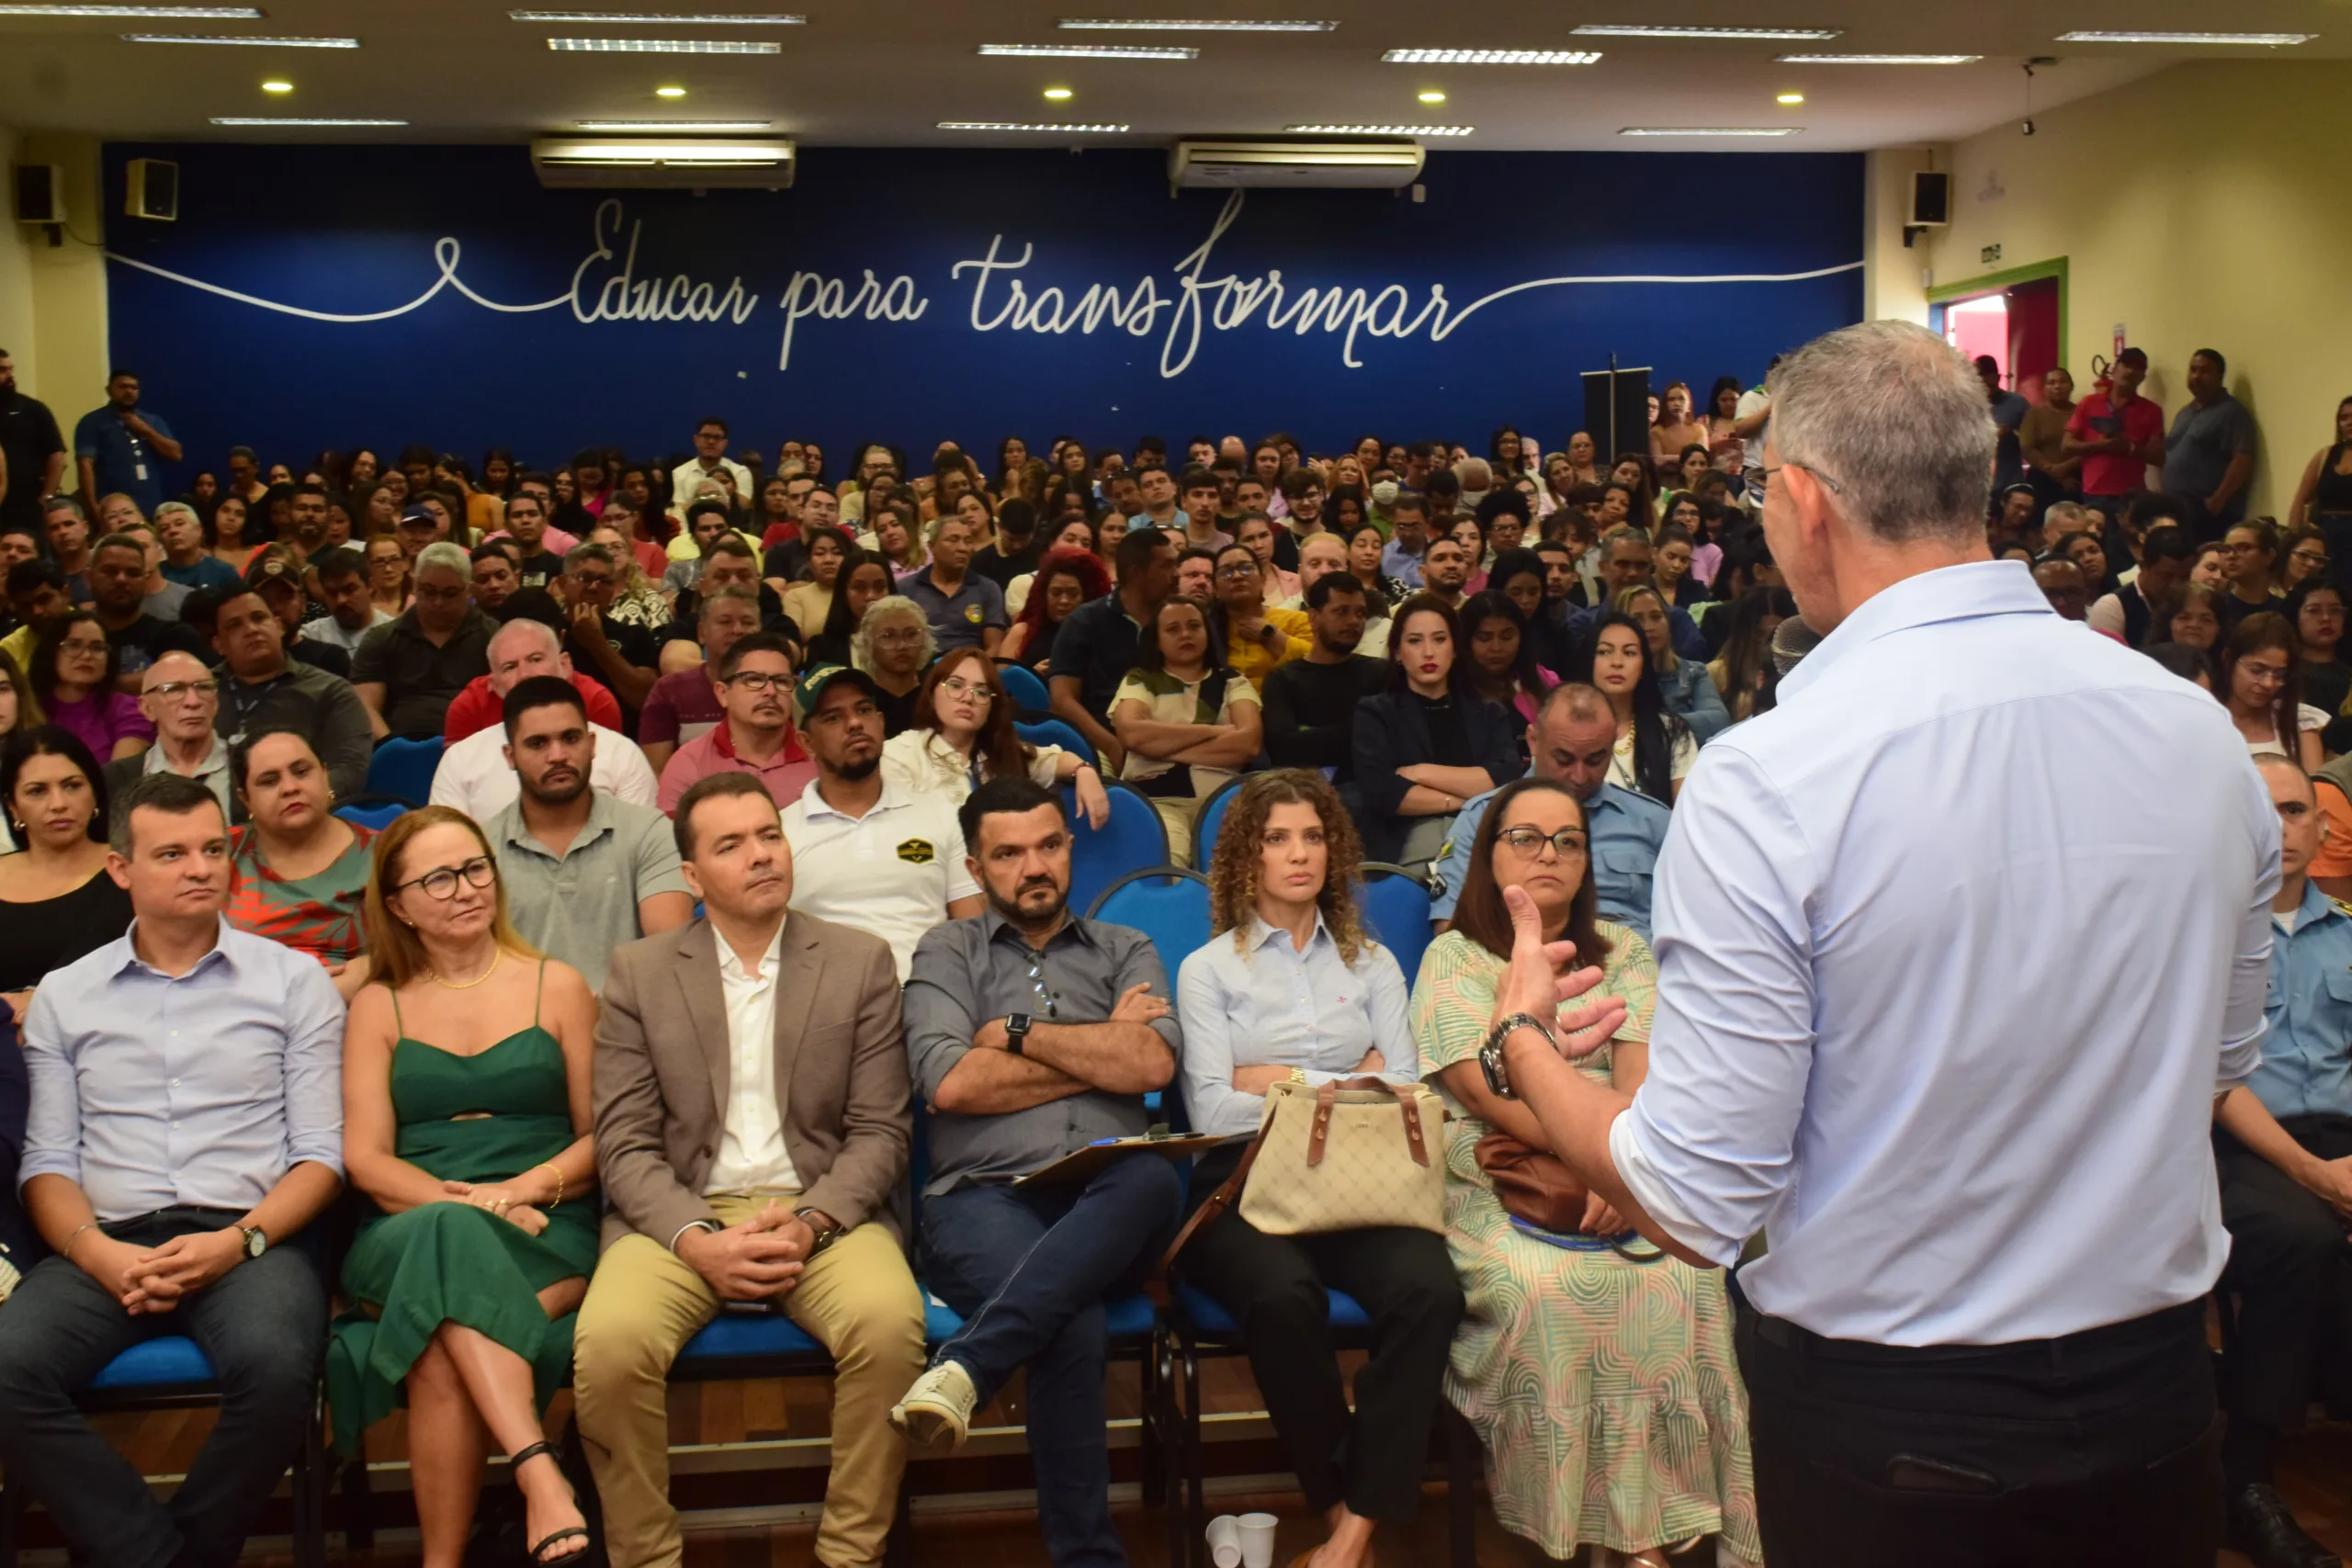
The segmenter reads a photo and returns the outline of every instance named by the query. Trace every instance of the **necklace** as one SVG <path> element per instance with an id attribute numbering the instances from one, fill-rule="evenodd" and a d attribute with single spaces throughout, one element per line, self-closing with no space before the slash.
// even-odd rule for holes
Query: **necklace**
<path id="1" fill-rule="evenodd" d="M 470 980 L 460 982 L 453 982 L 444 979 L 435 971 L 427 969 L 426 977 L 444 988 L 456 989 L 472 988 L 486 981 L 503 961 L 503 950 L 502 946 L 495 951 L 492 963 L 481 975 Z"/>

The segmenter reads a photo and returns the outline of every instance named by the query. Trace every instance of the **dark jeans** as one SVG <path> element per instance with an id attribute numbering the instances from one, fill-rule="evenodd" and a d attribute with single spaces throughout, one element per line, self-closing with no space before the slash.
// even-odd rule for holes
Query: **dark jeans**
<path id="1" fill-rule="evenodd" d="M 2352 1244 L 2346 1244 L 2346 1226 L 2326 1203 L 2218 1128 L 2214 1134 L 2223 1220 L 2233 1240 L 2221 1290 L 2237 1299 L 2233 1329 L 2222 1370 L 2222 1404 L 2231 1416 L 2278 1428 L 2299 1425 L 2312 1395 L 2315 1370 L 2325 1370 L 2329 1393 L 2337 1404 L 2352 1386 Z M 2324 1160 L 2352 1156 L 2352 1119 L 2335 1114 L 2285 1117 L 2279 1124 L 2306 1149 Z"/>
<path id="2" fill-rule="evenodd" d="M 929 1283 L 967 1323 L 933 1358 L 956 1360 L 970 1374 L 985 1404 L 1017 1369 L 1027 1368 L 1027 1430 L 1036 1479 L 1040 1530 L 1056 1568 L 1120 1568 L 1127 1561 L 1108 1505 L 1109 1469 L 1104 1385 L 1106 1355 L 1105 1297 L 1134 1292 L 1174 1236 L 1183 1187 L 1174 1165 L 1157 1155 L 1136 1154 L 1114 1162 L 1084 1186 L 1029 1191 L 1001 1185 L 966 1187 L 925 1201 L 922 1211 L 923 1257 Z"/>
<path id="3" fill-rule="evenodd" d="M 0 1458 L 9 1480 L 47 1506 L 68 1542 L 85 1559 L 110 1568 L 224 1568 L 235 1563 L 253 1521 L 295 1456 L 315 1399 L 327 1322 L 325 1295 L 310 1258 L 290 1245 L 241 1264 L 167 1314 L 131 1315 L 84 1270 L 58 1256 L 40 1263 L 0 1312 Z M 154 1498 L 138 1469 L 115 1451 L 75 1407 L 74 1396 L 119 1354 L 141 1341 L 172 1335 L 191 1338 L 212 1361 L 222 1396 L 219 1422 L 168 1505 Z M 236 1213 L 175 1207 L 103 1227 L 112 1238 L 144 1247 L 236 1223 Z"/>
<path id="4" fill-rule="evenodd" d="M 1295 1236 L 1267 1235 L 1249 1224 L 1236 1209 L 1195 1235 L 1182 1257 L 1182 1273 L 1225 1306 L 1239 1324 L 1258 1385 L 1311 1508 L 1319 1515 L 1341 1501 L 1359 1517 L 1408 1521 L 1418 1506 L 1429 1438 L 1452 1339 L 1465 1309 L 1462 1290 L 1442 1235 L 1403 1226 Z M 1351 1417 L 1328 1315 L 1327 1286 L 1354 1296 L 1371 1319 L 1371 1356 L 1355 1379 L 1357 1407 Z M 1202 1201 L 1231 1174 L 1238 1149 L 1212 1153 L 1193 1174 L 1193 1196 Z"/>
<path id="5" fill-rule="evenodd" d="M 2218 1430 L 2202 1300 L 2143 1318 L 2056 1339 L 1991 1346 L 1904 1348 L 1822 1339 L 1741 1303 L 1736 1348 L 1749 1395 L 1752 1452 L 1765 1558 L 1775 1568 L 2212 1568 L 2222 1533 Z"/>

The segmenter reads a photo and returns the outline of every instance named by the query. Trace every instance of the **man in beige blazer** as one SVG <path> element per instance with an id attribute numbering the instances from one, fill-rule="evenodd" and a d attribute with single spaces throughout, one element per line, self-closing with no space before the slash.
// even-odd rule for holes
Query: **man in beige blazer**
<path id="1" fill-rule="evenodd" d="M 699 782 L 680 801 L 673 822 L 686 882 L 707 909 L 704 920 L 618 948 L 607 976 L 597 1038 L 594 1091 L 599 1175 L 610 1200 L 602 1258 L 578 1317 L 574 1351 L 578 1423 L 603 1499 L 608 1551 L 615 1568 L 675 1568 L 683 1557 L 679 1520 L 668 1499 L 666 1374 L 680 1348 L 728 1303 L 771 1302 L 829 1349 L 837 1366 L 831 1469 L 815 1555 L 828 1568 L 879 1563 L 907 1455 L 886 1414 L 925 1363 L 923 1308 L 889 1203 L 906 1178 L 912 1125 L 892 950 L 880 939 L 788 909 L 793 869 L 775 806 L 755 775 L 723 773 Z"/>

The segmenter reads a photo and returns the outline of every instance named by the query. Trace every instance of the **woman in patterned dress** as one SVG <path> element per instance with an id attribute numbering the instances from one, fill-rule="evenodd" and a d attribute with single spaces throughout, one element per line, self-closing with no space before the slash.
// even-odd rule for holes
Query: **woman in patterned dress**
<path id="1" fill-rule="evenodd" d="M 1468 857 L 1454 926 L 1428 948 L 1414 991 L 1414 1026 L 1423 1074 L 1456 1116 L 1448 1153 L 1447 1235 L 1469 1308 L 1453 1351 L 1446 1393 L 1479 1432 L 1489 1459 L 1494 1507 L 1503 1526 L 1564 1560 L 1588 1542 L 1651 1568 L 1701 1536 L 1718 1536 L 1719 1562 L 1760 1561 L 1743 1389 L 1736 1368 L 1732 1314 L 1721 1272 L 1695 1269 L 1617 1235 L 1628 1227 L 1597 1195 L 1589 1199 L 1581 1235 L 1560 1236 L 1523 1226 L 1506 1213 L 1472 1152 L 1481 1136 L 1497 1128 L 1540 1149 L 1543 1132 L 1524 1106 L 1491 1095 L 1477 1062 L 1513 940 L 1502 889 L 1523 886 L 1544 915 L 1545 941 L 1573 940 L 1580 962 L 1602 965 L 1602 985 L 1584 1000 L 1622 997 L 1628 1013 L 1613 1040 L 1577 1066 L 1630 1094 L 1645 1077 L 1657 971 L 1647 944 L 1627 927 L 1596 919 L 1586 821 L 1577 799 L 1557 783 L 1533 777 L 1505 786 L 1488 808 Z"/>
<path id="2" fill-rule="evenodd" d="M 250 820 L 232 831 L 231 851 L 234 876 L 225 912 L 232 926 L 317 957 L 347 1002 L 369 977 L 361 915 L 371 865 L 373 830 L 333 816 L 334 796 L 325 768 L 304 731 L 290 727 L 259 728 L 231 751 L 232 779 Z"/>

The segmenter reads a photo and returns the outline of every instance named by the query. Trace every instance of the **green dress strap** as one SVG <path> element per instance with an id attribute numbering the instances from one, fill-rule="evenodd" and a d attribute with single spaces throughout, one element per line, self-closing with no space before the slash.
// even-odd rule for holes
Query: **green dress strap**
<path id="1" fill-rule="evenodd" d="M 533 1027 L 537 1028 L 540 1023 L 544 989 L 544 980 L 547 959 L 543 957 L 539 960 L 535 995 L 535 1003 Z"/>
<path id="2" fill-rule="evenodd" d="M 396 1038 L 405 1038 L 404 1023 L 401 1019 L 397 994 L 397 987 L 389 986 L 387 989 L 395 1013 Z"/>

